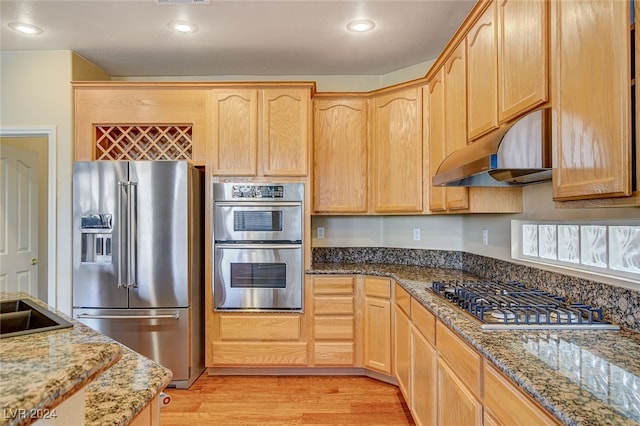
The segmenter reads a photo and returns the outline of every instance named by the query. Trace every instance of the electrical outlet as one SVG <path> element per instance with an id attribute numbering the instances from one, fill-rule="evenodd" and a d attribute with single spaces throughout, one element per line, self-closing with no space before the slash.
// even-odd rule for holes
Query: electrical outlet
<path id="1" fill-rule="evenodd" d="M 489 243 L 489 234 L 488 229 L 483 229 L 482 232 L 482 241 L 483 245 L 488 245 Z"/>
<path id="2" fill-rule="evenodd" d="M 414 241 L 418 241 L 421 239 L 421 235 L 420 228 L 413 228 L 413 239 Z"/>
<path id="3" fill-rule="evenodd" d="M 316 229 L 317 234 L 317 238 L 320 239 L 324 239 L 325 237 L 325 231 L 324 227 L 317 227 L 317 231 Z"/>

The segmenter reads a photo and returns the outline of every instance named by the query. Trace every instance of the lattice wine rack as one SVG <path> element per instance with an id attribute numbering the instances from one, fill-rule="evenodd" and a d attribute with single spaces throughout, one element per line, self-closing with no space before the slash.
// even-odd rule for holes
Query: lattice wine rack
<path id="1" fill-rule="evenodd" d="M 192 125 L 173 124 L 171 125 L 117 125 L 95 126 L 96 138 L 96 160 L 192 160 Z"/>

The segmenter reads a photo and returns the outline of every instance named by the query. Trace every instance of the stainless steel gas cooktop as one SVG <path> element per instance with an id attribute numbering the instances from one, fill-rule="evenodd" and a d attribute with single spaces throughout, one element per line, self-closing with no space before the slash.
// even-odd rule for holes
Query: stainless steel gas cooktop
<path id="1" fill-rule="evenodd" d="M 517 282 L 500 283 L 490 282 L 462 281 L 433 281 L 431 290 L 467 312 L 475 319 L 480 322 L 482 329 L 584 329 L 619 330 L 618 326 L 603 319 L 602 309 L 579 303 L 566 303 L 565 298 L 533 288 L 528 288 Z"/>

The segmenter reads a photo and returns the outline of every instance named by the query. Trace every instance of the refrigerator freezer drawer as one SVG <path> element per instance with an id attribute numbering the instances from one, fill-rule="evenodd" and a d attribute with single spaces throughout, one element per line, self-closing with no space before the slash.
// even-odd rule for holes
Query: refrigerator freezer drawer
<path id="1" fill-rule="evenodd" d="M 191 308 L 179 309 L 74 309 L 73 318 L 123 344 L 133 350 L 149 358 L 170 369 L 173 373 L 173 381 L 179 381 L 188 380 L 190 372 L 189 319 Z"/>

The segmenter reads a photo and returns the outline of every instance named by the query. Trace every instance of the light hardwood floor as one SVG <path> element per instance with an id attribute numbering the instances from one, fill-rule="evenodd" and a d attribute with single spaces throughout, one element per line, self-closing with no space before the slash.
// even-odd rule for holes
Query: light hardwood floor
<path id="1" fill-rule="evenodd" d="M 415 425 L 398 387 L 365 377 L 341 376 L 208 376 L 204 373 L 188 390 L 167 389 L 166 391 L 172 398 L 170 405 L 161 409 L 161 425 L 280 425 Z"/>

